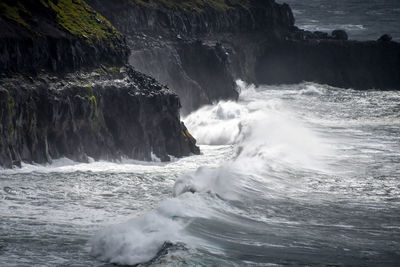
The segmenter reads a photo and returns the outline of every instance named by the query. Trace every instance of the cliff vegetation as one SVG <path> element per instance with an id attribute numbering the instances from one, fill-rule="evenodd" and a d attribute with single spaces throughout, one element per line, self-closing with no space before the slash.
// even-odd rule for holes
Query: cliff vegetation
<path id="1" fill-rule="evenodd" d="M 5 0 L 0 3 L 0 16 L 4 18 L 20 25 L 30 32 L 40 35 L 45 34 L 40 27 L 35 27 L 36 21 L 43 18 L 60 28 L 75 36 L 85 38 L 91 41 L 96 40 L 107 40 L 115 38 L 121 39 L 121 34 L 102 16 L 95 11 L 82 0 L 45 0 L 35 1 Z"/>
<path id="2" fill-rule="evenodd" d="M 1 0 L 0 5 L 0 73 L 35 73 L 45 71 L 59 72 L 64 71 L 74 71 L 84 68 L 92 68 L 102 64 L 111 66 L 116 65 L 121 66 L 126 63 L 129 52 L 123 37 L 110 22 L 92 8 L 84 0 Z"/>

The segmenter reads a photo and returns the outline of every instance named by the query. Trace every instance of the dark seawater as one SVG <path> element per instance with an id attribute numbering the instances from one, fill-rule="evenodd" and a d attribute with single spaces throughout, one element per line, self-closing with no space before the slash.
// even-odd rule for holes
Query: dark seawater
<path id="1" fill-rule="evenodd" d="M 62 158 L 49 166 L 24 165 L 22 169 L 0 171 L 0 266 L 106 266 L 110 262 L 120 264 L 133 264 L 146 262 L 145 266 L 239 266 L 294 265 L 327 265 L 398 266 L 400 256 L 400 92 L 357 91 L 307 83 L 292 85 L 254 87 L 238 82 L 242 91 L 238 102 L 222 102 L 202 108 L 185 118 L 187 126 L 202 145 L 203 154 L 174 161 L 170 163 L 126 161 L 119 163 L 97 162 L 82 165 Z"/>
<path id="2" fill-rule="evenodd" d="M 291 7 L 294 13 L 296 20 L 296 25 L 301 28 L 313 31 L 317 30 L 330 32 L 335 29 L 343 29 L 347 31 L 351 39 L 364 40 L 377 40 L 382 34 L 387 33 L 391 34 L 394 40 L 400 41 L 400 0 L 338 0 L 334 1 L 322 0 L 279 0 L 278 3 L 288 3 Z"/>

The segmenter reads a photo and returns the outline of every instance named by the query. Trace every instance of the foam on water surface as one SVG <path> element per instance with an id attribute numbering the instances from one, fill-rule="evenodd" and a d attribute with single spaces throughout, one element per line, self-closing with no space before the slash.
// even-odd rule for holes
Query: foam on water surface
<path id="1" fill-rule="evenodd" d="M 387 229 L 397 234 L 399 227 L 399 212 L 400 125 L 396 111 L 399 105 L 400 97 L 398 92 L 359 91 L 347 90 L 311 83 L 275 86 L 253 86 L 238 80 L 239 102 L 223 101 L 204 107 L 184 118 L 185 124 L 201 145 L 202 154 L 168 162 L 143 162 L 125 159 L 120 162 L 102 162 L 78 163 L 63 158 L 45 166 L 24 164 L 21 169 L 2 170 L 0 174 L 0 212 L 4 215 L 0 227 L 8 231 L 0 239 L 0 247 L 6 248 L 0 256 L 0 260 L 8 265 L 13 262 L 34 261 L 44 266 L 54 263 L 68 265 L 100 265 L 104 262 L 123 264 L 151 263 L 157 265 L 205 265 L 285 264 L 289 261 L 295 265 L 315 263 L 362 264 L 367 256 L 369 262 L 376 263 L 382 260 L 393 263 L 398 256 L 393 248 L 380 245 L 389 242 L 400 244 Z M 33 247 L 25 244 L 25 236 L 29 236 Z M 45 255 L 56 255 L 57 260 Z"/>

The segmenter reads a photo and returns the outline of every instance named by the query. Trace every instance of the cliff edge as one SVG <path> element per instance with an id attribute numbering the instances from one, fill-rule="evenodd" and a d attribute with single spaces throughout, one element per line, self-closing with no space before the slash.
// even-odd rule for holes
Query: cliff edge
<path id="1" fill-rule="evenodd" d="M 211 103 L 220 99 L 236 99 L 238 94 L 235 90 L 234 80 L 239 78 L 253 83 L 274 84 L 310 81 L 348 88 L 363 89 L 397 90 L 400 88 L 400 44 L 384 39 L 365 42 L 348 40 L 347 34 L 340 30 L 330 33 L 305 31 L 296 27 L 293 14 L 288 4 L 279 4 L 272 0 L 231 0 L 201 1 L 185 0 L 179 1 L 157 0 L 148 1 L 140 0 L 124 0 L 117 3 L 110 0 L 87 0 L 91 6 L 106 17 L 119 30 L 127 36 L 128 45 L 131 51 L 129 62 L 139 70 L 155 77 L 173 89 L 181 98 L 184 112 L 189 112 L 202 105 Z M 217 76 L 212 73 L 225 73 Z"/>
<path id="2" fill-rule="evenodd" d="M 150 160 L 156 156 L 163 161 L 170 161 L 170 156 L 179 157 L 200 153 L 195 140 L 180 120 L 179 112 L 181 105 L 178 96 L 152 78 L 134 70 L 131 66 L 127 65 L 129 51 L 124 37 L 102 16 L 82 0 L 26 0 L 22 1 L 4 0 L 0 4 L 0 166 L 5 167 L 21 166 L 21 162 L 47 163 L 56 158 L 67 157 L 77 161 L 87 162 L 91 159 L 115 160 L 125 157 L 141 160 Z"/>

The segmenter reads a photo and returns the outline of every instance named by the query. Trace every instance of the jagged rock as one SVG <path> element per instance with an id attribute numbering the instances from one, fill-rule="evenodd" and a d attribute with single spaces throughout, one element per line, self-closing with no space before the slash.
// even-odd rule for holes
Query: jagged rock
<path id="1" fill-rule="evenodd" d="M 333 30 L 331 34 L 333 38 L 333 39 L 340 40 L 344 40 L 344 41 L 348 40 L 348 36 L 346 32 L 347 31 L 341 30 L 334 30 L 334 32 Z"/>
<path id="2" fill-rule="evenodd" d="M 388 34 L 385 34 L 381 36 L 378 40 L 379 41 L 385 42 L 389 42 L 392 41 L 392 36 Z"/>
<path id="3" fill-rule="evenodd" d="M 88 73 L 82 72 L 61 77 L 54 77 L 50 75 L 42 75 L 32 81 L 27 78 L 8 78 L 0 80 L 0 165 L 4 167 L 19 165 L 21 161 L 43 163 L 55 158 L 65 157 L 85 162 L 88 158 L 114 160 L 123 156 L 141 160 L 151 160 L 151 152 L 164 161 L 169 161 L 169 156 L 180 157 L 200 153 L 195 140 L 180 121 L 179 111 L 180 103 L 178 96 L 152 78 L 135 71 L 129 67 L 125 67 L 120 74 L 119 69 L 100 69 L 96 72 Z"/>
<path id="4" fill-rule="evenodd" d="M 237 99 L 238 95 L 237 91 L 235 89 L 234 79 L 229 68 L 228 55 L 227 51 L 223 48 L 221 44 L 217 44 L 213 46 L 206 45 L 198 40 L 194 42 L 183 43 L 179 46 L 178 51 L 184 69 L 189 76 L 194 80 L 199 83 L 204 90 L 205 96 L 212 101 L 224 99 Z"/>
<path id="5" fill-rule="evenodd" d="M 185 70 L 176 47 L 168 44 L 161 44 L 156 47 L 148 47 L 132 51 L 129 61 L 138 71 L 149 74 L 162 83 L 168 85 L 169 88 L 173 88 L 174 90 L 179 96 L 182 102 L 182 110 L 183 114 L 186 114 L 193 110 L 198 108 L 203 105 L 211 103 L 198 82 L 189 76 Z"/>
<path id="6" fill-rule="evenodd" d="M 313 33 L 315 37 L 315 39 L 328 39 L 329 37 L 328 33 L 319 31 L 314 31 Z"/>

